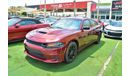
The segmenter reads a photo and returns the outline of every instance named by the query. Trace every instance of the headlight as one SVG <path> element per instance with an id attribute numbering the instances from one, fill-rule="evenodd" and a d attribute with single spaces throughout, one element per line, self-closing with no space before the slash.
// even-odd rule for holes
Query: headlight
<path id="1" fill-rule="evenodd" d="M 64 44 L 60 42 L 56 42 L 54 43 L 50 43 L 46 44 L 46 48 L 60 48 L 64 46 Z"/>

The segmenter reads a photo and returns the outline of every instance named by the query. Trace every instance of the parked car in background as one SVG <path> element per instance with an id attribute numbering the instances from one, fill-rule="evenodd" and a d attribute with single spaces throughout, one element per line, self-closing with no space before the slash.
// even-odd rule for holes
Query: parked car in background
<path id="1" fill-rule="evenodd" d="M 109 25 L 110 21 L 110 20 L 101 19 L 100 21 L 103 22 L 104 27 L 105 26 Z"/>
<path id="2" fill-rule="evenodd" d="M 53 17 L 50 17 L 46 18 L 42 18 L 38 21 L 40 21 L 45 24 L 50 24 L 51 25 L 57 21 L 57 19 Z"/>
<path id="3" fill-rule="evenodd" d="M 44 19 L 45 18 L 44 15 L 40 14 L 34 17 L 36 20 Z"/>
<path id="4" fill-rule="evenodd" d="M 120 38 L 122 38 L 122 21 L 112 21 L 110 20 L 108 25 L 105 27 L 104 32 L 104 36 L 107 37 Z"/>
<path id="5" fill-rule="evenodd" d="M 47 24 L 41 24 L 41 22 L 37 20 L 29 18 L 12 18 L 14 19 L 9 19 L 8 22 L 8 41 L 11 42 L 19 40 L 24 39 L 26 34 L 30 31 L 34 29 L 46 27 L 50 26 Z"/>
<path id="6" fill-rule="evenodd" d="M 8 16 L 8 19 L 17 18 L 21 18 L 18 16 Z"/>
<path id="7" fill-rule="evenodd" d="M 46 18 L 44 17 L 35 17 L 36 20 L 40 20 Z"/>
<path id="8" fill-rule="evenodd" d="M 61 19 L 55 23 L 51 26 L 50 27 L 37 29 L 30 32 L 26 35 L 26 38 L 24 42 L 25 48 L 25 53 L 32 58 L 45 62 L 50 63 L 57 63 L 62 62 L 64 61 L 68 63 L 72 62 L 75 58 L 77 54 L 81 49 L 82 48 L 89 45 L 93 43 L 100 43 L 101 35 L 102 34 L 101 29 L 101 25 L 99 25 L 96 21 L 91 19 L 83 18 L 71 17 L 73 18 L 65 18 Z"/>

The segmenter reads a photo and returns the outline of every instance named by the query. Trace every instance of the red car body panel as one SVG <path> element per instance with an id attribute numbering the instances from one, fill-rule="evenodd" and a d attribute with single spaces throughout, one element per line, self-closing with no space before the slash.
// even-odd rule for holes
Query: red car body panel
<path id="1" fill-rule="evenodd" d="M 25 53 L 29 56 L 33 58 L 44 62 L 51 63 L 56 63 L 63 62 L 64 60 L 65 53 L 67 49 L 68 45 L 71 41 L 76 41 L 78 44 L 78 48 L 82 47 L 88 44 L 95 42 L 97 40 L 99 31 L 96 30 L 102 27 L 100 26 L 102 25 L 100 25 L 93 27 L 93 24 L 89 30 L 82 30 L 82 23 L 85 21 L 83 20 L 80 26 L 81 30 L 77 30 L 63 29 L 58 29 L 49 27 L 45 28 L 37 29 L 30 32 L 26 35 L 26 38 L 24 42 L 25 48 Z M 41 46 L 43 42 L 44 43 L 52 43 L 54 42 L 62 42 L 64 45 L 65 46 L 61 48 L 57 48 L 53 49 L 54 48 L 48 49 L 44 48 Z M 32 55 L 30 51 L 27 49 L 31 48 L 30 50 L 37 51 L 37 52 L 39 51 L 41 55 L 42 56 L 46 58 L 40 58 L 34 55 Z M 36 32 L 38 32 L 36 33 L 34 33 L 32 36 L 32 32 Z M 38 33 L 39 32 L 43 32 L 42 33 Z M 42 34 L 45 33 L 47 34 Z M 30 41 L 31 39 L 31 43 Z M 34 54 L 36 54 L 35 52 Z"/>
<path id="2" fill-rule="evenodd" d="M 33 24 L 29 25 L 23 26 L 18 26 L 18 27 L 17 29 L 15 25 L 8 27 L 8 41 L 11 41 L 20 39 L 25 38 L 25 36 L 29 31 L 39 28 L 49 27 L 49 24 Z"/>

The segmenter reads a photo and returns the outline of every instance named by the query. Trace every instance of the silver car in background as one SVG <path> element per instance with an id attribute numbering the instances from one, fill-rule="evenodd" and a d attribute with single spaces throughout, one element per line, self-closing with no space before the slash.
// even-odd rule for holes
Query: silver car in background
<path id="1" fill-rule="evenodd" d="M 104 36 L 107 37 L 118 38 L 122 38 L 122 21 L 112 21 L 110 20 L 108 25 L 104 28 Z"/>

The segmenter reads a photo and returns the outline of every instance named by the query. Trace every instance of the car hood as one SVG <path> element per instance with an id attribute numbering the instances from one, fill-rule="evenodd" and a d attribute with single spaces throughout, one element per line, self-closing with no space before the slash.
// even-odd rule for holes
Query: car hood
<path id="1" fill-rule="evenodd" d="M 122 30 L 122 27 L 117 27 L 109 25 L 105 27 L 106 29 L 113 30 Z"/>
<path id="2" fill-rule="evenodd" d="M 34 30 L 30 32 L 26 35 L 26 38 L 30 39 L 34 41 L 37 41 L 40 42 L 38 41 L 43 42 L 55 42 L 60 40 L 64 37 L 68 36 L 77 32 L 76 30 L 62 29 L 48 27 L 46 28 L 42 28 Z"/>

